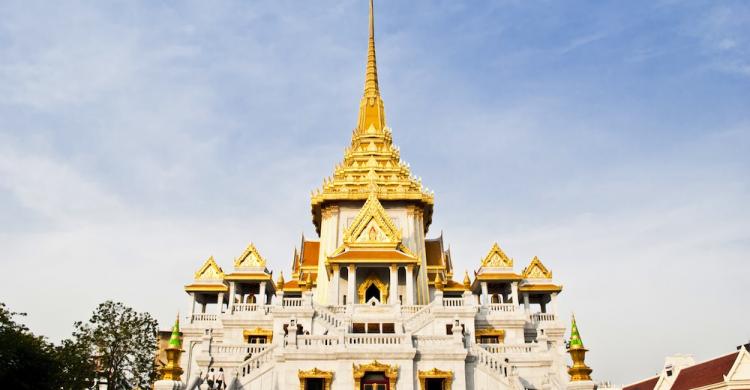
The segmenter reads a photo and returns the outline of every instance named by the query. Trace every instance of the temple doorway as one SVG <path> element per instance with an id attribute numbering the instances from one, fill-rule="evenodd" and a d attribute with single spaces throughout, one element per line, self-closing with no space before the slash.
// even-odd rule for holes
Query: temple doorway
<path id="1" fill-rule="evenodd" d="M 324 384 L 324 379 L 320 378 L 309 378 L 305 379 L 305 385 L 304 389 L 307 390 L 323 390 L 325 389 Z"/>
<path id="2" fill-rule="evenodd" d="M 361 383 L 361 390 L 390 390 L 389 386 L 389 382 L 383 372 L 368 372 L 363 376 Z"/>
<path id="3" fill-rule="evenodd" d="M 365 293 L 365 302 L 369 302 L 371 298 L 375 298 L 375 300 L 380 301 L 381 295 L 380 291 L 378 288 L 375 284 L 371 284 L 367 289 Z"/>
<path id="4" fill-rule="evenodd" d="M 444 388 L 445 384 L 445 380 L 442 378 L 427 378 L 425 382 L 425 390 L 445 390 Z"/>

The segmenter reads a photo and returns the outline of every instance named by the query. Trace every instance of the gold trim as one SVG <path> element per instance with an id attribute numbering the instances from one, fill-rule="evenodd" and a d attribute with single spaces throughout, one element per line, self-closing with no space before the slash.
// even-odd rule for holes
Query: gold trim
<path id="1" fill-rule="evenodd" d="M 452 386 L 453 375 L 453 371 L 450 370 L 446 371 L 440 370 L 436 368 L 426 371 L 418 371 L 418 376 L 421 390 L 426 390 L 426 379 L 432 378 L 433 379 L 444 379 L 443 386 L 443 390 L 451 390 Z"/>
<path id="2" fill-rule="evenodd" d="M 380 297 L 379 299 L 381 304 L 386 304 L 388 297 L 388 284 L 382 282 L 375 274 L 371 274 L 359 285 L 358 290 L 359 302 L 363 304 L 365 303 L 365 295 L 366 291 L 371 285 L 375 285 L 379 289 L 380 293 Z"/>
<path id="3" fill-rule="evenodd" d="M 557 293 L 561 292 L 563 288 L 561 285 L 545 284 L 533 284 L 529 285 L 523 285 L 518 288 L 519 292 L 557 292 Z"/>
<path id="4" fill-rule="evenodd" d="M 248 337 L 255 336 L 263 336 L 267 337 L 267 342 L 268 344 L 272 343 L 273 337 L 273 331 L 270 329 L 265 329 L 258 327 L 254 329 L 243 329 L 243 338 L 247 340 Z"/>
<path id="5" fill-rule="evenodd" d="M 396 390 L 396 383 L 398 376 L 399 367 L 396 365 L 390 365 L 378 362 L 376 359 L 370 363 L 359 365 L 353 364 L 353 374 L 355 385 L 355 389 L 358 390 L 361 388 L 361 380 L 367 372 L 383 372 L 389 381 L 389 390 Z"/>
<path id="6" fill-rule="evenodd" d="M 191 284 L 185 286 L 185 291 L 188 292 L 226 292 L 230 289 L 224 284 Z"/>
<path id="7" fill-rule="evenodd" d="M 505 329 L 484 328 L 486 329 L 475 329 L 475 340 L 478 344 L 481 337 L 488 337 L 486 336 L 493 337 L 493 336 L 498 337 L 499 343 L 504 343 L 505 333 L 506 335 Z"/>
<path id="8" fill-rule="evenodd" d="M 324 390 L 330 390 L 333 376 L 333 371 L 324 371 L 317 368 L 312 369 L 307 371 L 298 370 L 298 376 L 300 383 L 300 390 L 305 390 L 305 379 L 323 379 L 324 383 Z"/>

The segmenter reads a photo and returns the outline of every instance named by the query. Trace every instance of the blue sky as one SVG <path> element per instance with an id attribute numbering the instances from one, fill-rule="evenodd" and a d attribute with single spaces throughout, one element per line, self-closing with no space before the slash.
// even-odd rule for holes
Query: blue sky
<path id="1" fill-rule="evenodd" d="M 521 267 L 537 254 L 565 286 L 559 307 L 564 316 L 575 310 L 596 379 L 627 383 L 658 371 L 668 353 L 692 353 L 700 360 L 726 352 L 750 339 L 747 278 L 750 273 L 750 156 L 750 3 L 738 1 L 527 2 L 523 1 L 385 1 L 376 1 L 376 35 L 380 81 L 388 120 L 404 158 L 437 196 L 431 237 L 443 230 L 459 269 L 473 269 L 495 240 Z M 273 270 L 287 270 L 301 233 L 314 237 L 309 211 L 309 195 L 340 159 L 354 125 L 362 89 L 366 46 L 366 1 L 308 2 L 0 2 L 0 246 L 3 250 L 0 299 L 16 310 L 29 312 L 28 325 L 55 340 L 64 337 L 104 299 L 117 299 L 154 314 L 164 323 L 188 304 L 182 286 L 211 254 L 226 268 L 251 240 L 268 259 Z"/>

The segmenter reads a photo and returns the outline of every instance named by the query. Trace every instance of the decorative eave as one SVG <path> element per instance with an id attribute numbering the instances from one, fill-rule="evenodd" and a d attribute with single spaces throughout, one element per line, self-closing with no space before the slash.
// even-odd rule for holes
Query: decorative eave
<path id="1" fill-rule="evenodd" d="M 272 274 L 263 272 L 234 272 L 225 276 L 224 280 L 229 281 L 272 281 Z"/>
<path id="2" fill-rule="evenodd" d="M 228 292 L 228 286 L 224 284 L 208 284 L 194 283 L 185 286 L 185 292 L 215 292 L 217 293 L 222 292 Z"/>
<path id="3" fill-rule="evenodd" d="M 466 288 L 464 285 L 453 280 L 449 280 L 444 284 L 443 289 L 444 291 L 455 292 L 462 292 L 466 290 Z M 434 281 L 430 282 L 434 285 Z"/>
<path id="4" fill-rule="evenodd" d="M 562 285 L 556 285 L 551 283 L 549 284 L 523 284 L 518 287 L 520 292 L 531 292 L 552 293 L 558 293 L 562 291 L 563 287 Z"/>
<path id="5" fill-rule="evenodd" d="M 325 265 L 338 264 L 390 264 L 419 265 L 420 261 L 416 256 L 397 249 L 375 249 L 348 249 L 340 253 L 328 257 Z"/>

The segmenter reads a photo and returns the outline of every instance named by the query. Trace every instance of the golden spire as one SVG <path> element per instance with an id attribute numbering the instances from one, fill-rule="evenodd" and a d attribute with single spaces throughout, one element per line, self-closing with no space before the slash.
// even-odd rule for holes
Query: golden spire
<path id="1" fill-rule="evenodd" d="M 437 272 L 435 277 L 434 280 L 434 285 L 437 290 L 443 291 L 444 285 L 443 286 L 443 281 L 441 277 L 439 272 Z"/>
<path id="2" fill-rule="evenodd" d="M 585 348 L 581 339 L 574 315 L 572 315 L 571 337 L 569 343 L 568 351 L 573 361 L 573 366 L 568 369 L 571 381 L 590 381 L 591 379 L 590 375 L 593 370 L 585 364 L 585 354 L 588 350 Z"/>
<path id="3" fill-rule="evenodd" d="M 360 104 L 359 120 L 357 129 L 361 132 L 365 132 L 369 130 L 372 125 L 376 131 L 381 132 L 385 127 L 385 119 L 384 108 L 379 89 L 377 73 L 374 32 L 374 19 L 373 0 L 370 0 L 369 7 L 369 37 L 367 59 L 365 83 L 364 94 Z"/>
<path id="4" fill-rule="evenodd" d="M 463 281 L 464 288 L 467 290 L 470 290 L 471 286 L 471 281 L 468 272 L 468 270 L 465 270 L 465 273 Z"/>

